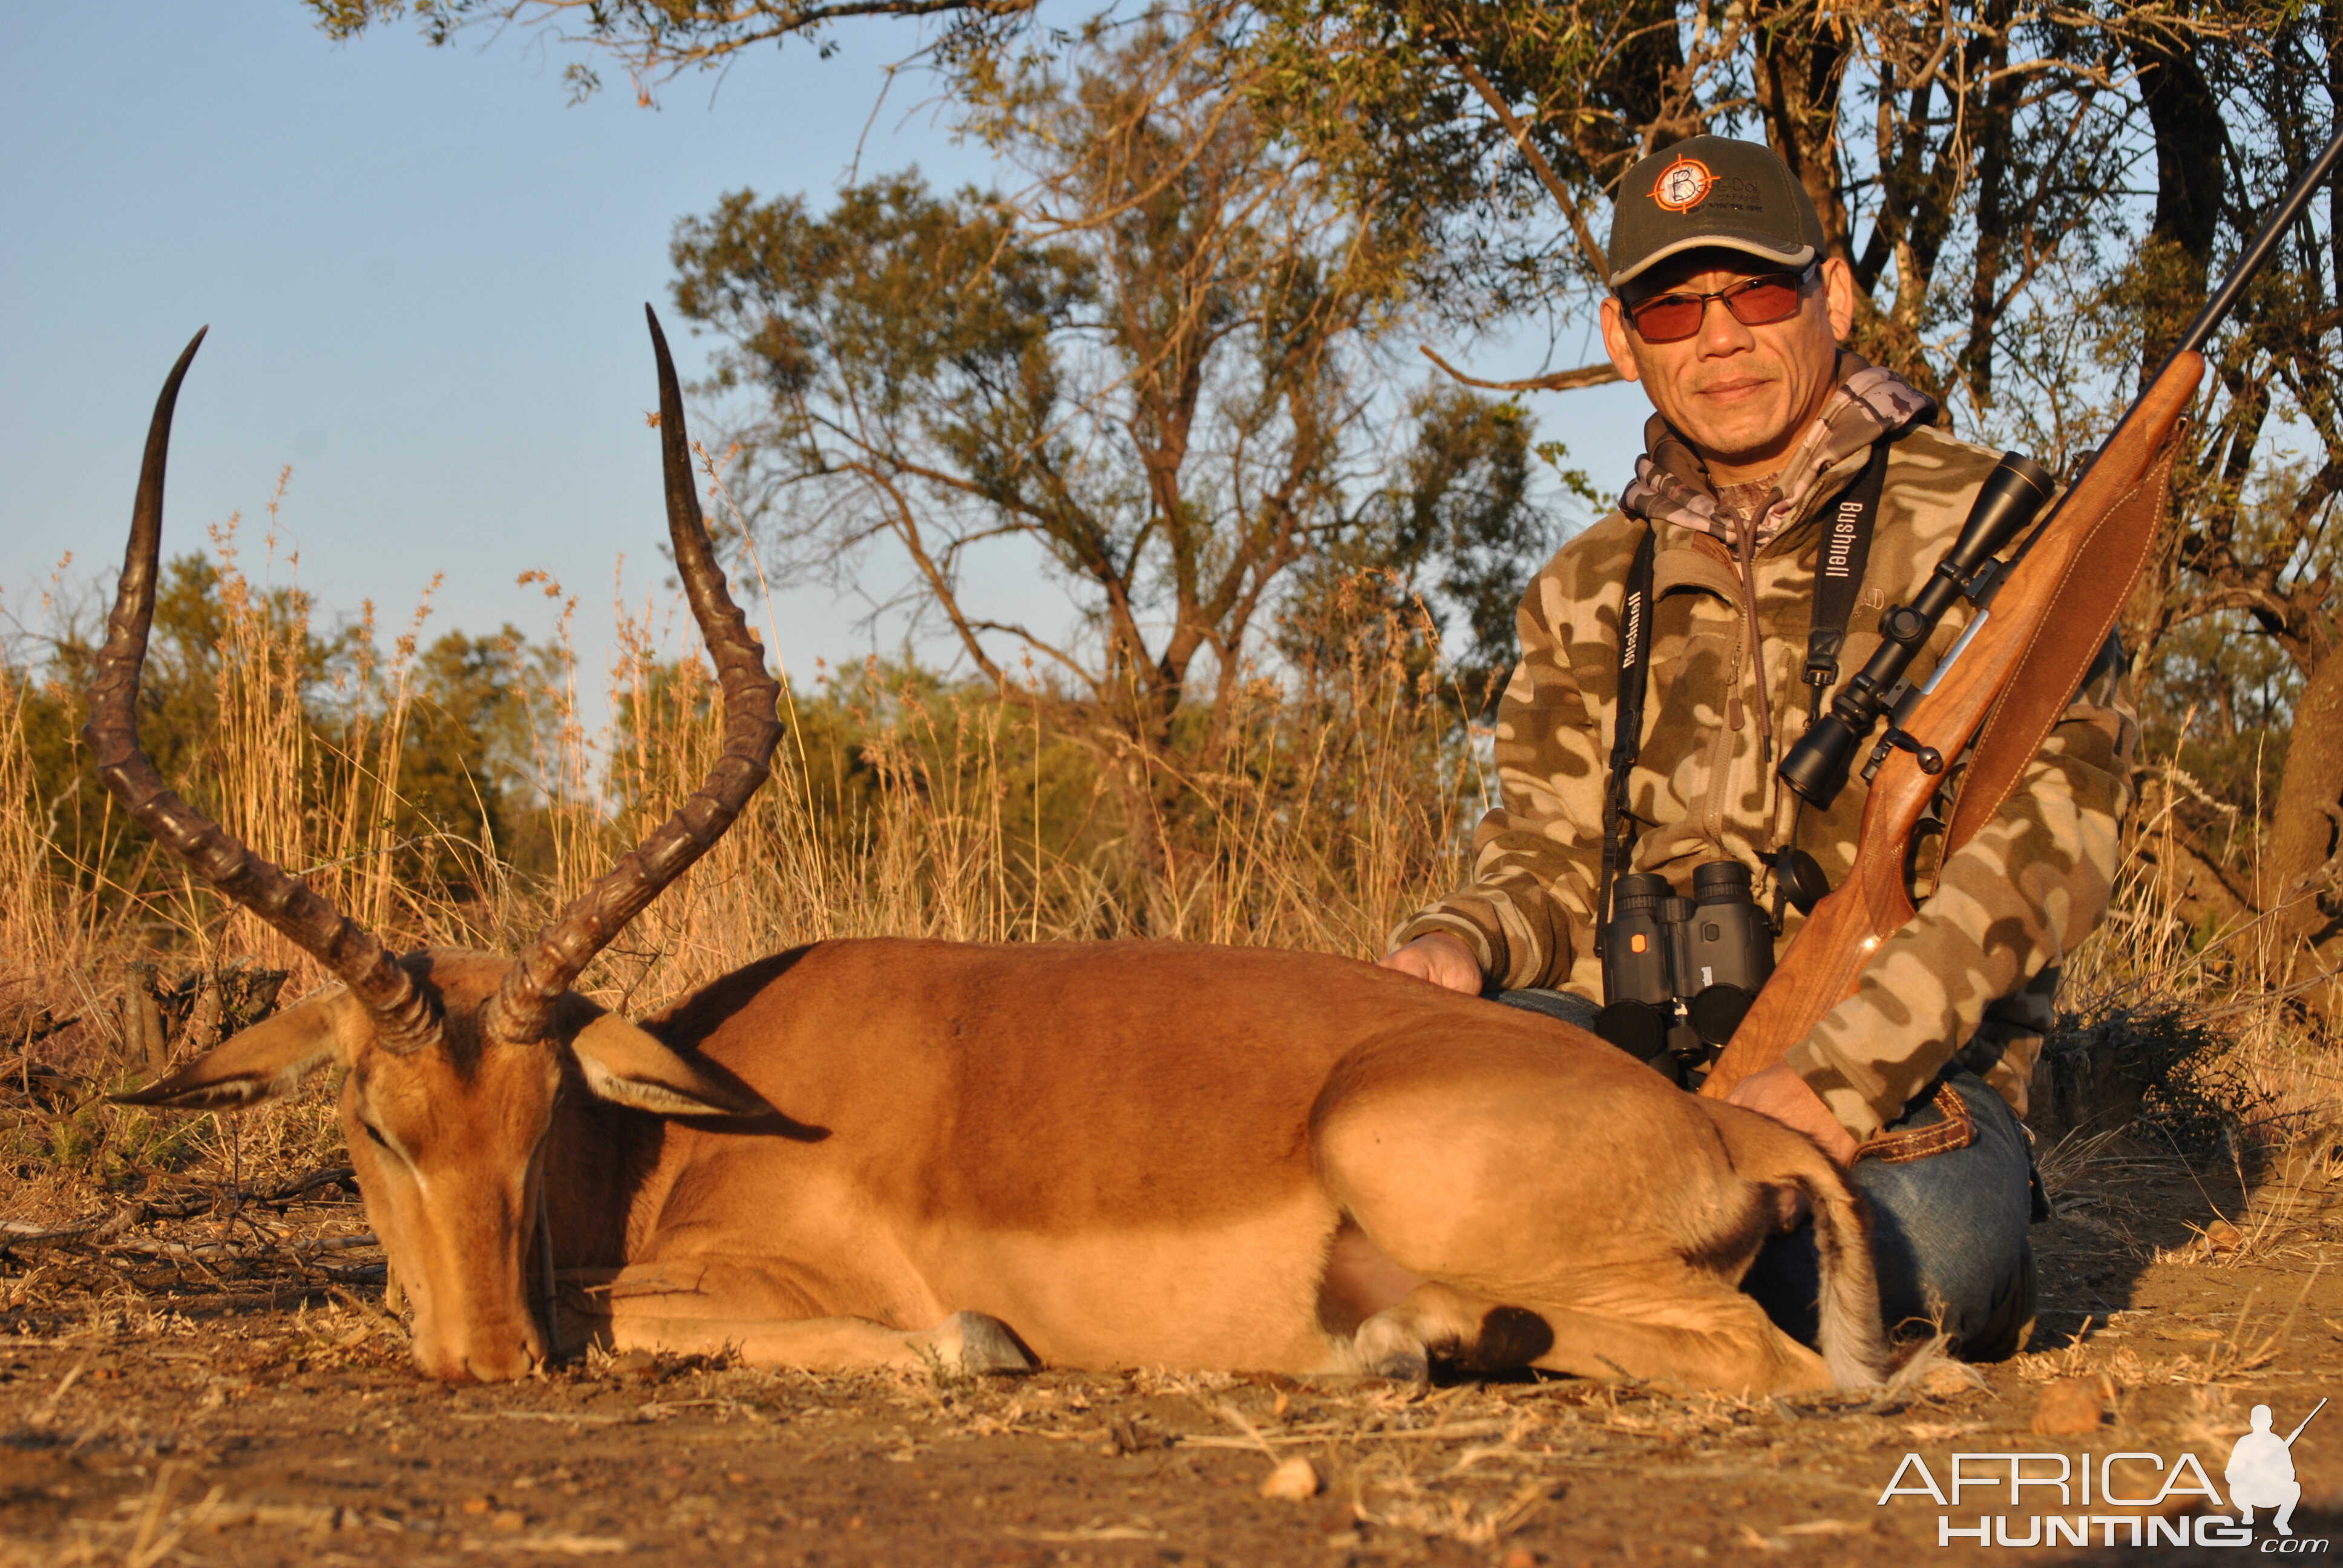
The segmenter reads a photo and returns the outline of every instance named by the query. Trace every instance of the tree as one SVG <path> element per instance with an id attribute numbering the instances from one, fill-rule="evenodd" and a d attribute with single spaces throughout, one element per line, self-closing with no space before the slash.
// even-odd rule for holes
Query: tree
<path id="1" fill-rule="evenodd" d="M 1061 708 L 1121 769 L 1128 826 L 1144 840 L 1171 802 L 1144 794 L 1172 774 L 1140 764 L 1171 751 L 1208 756 L 1223 735 L 1262 622 L 1310 570 L 1379 569 L 1462 609 L 1491 663 L 1510 642 L 1509 600 L 1548 546 L 1549 523 L 1528 486 L 1526 425 L 1480 398 L 1453 392 L 1417 399 L 1393 435 L 1377 345 L 1413 305 L 1379 214 L 1344 202 L 1254 114 L 1229 11 L 1211 8 L 1101 30 L 1066 56 L 962 82 L 969 125 L 1032 176 L 1024 192 L 936 194 L 910 174 L 846 190 L 830 214 L 741 192 L 678 232 L 679 307 L 728 339 L 718 386 L 762 394 L 770 415 L 746 432 L 749 506 L 806 560 L 858 566 L 873 541 L 889 540 L 909 563 L 911 597 L 943 618 L 971 663 L 1014 700 Z M 1067 585 L 1086 620 L 1075 642 L 988 617 L 965 588 L 971 556 L 1018 542 Z M 1409 451 L 1396 487 L 1379 479 L 1394 442 Z"/>
<path id="2" fill-rule="evenodd" d="M 824 30 L 838 22 L 877 16 L 940 19 L 946 29 L 942 43 L 950 49 L 983 49 L 1014 35 L 1039 0 L 302 0 L 329 37 L 353 39 L 375 25 L 412 19 L 428 43 L 442 46 L 473 25 L 541 27 L 613 56 L 626 72 L 639 101 L 649 104 L 654 85 L 686 69 L 719 69 L 749 49 L 799 37 L 821 40 Z M 602 84 L 593 66 L 578 60 L 565 66 L 564 78 L 577 97 L 600 91 Z"/>

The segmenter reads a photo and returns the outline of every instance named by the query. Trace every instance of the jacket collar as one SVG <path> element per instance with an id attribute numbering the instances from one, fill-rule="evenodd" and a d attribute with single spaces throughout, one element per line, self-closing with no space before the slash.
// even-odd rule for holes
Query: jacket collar
<path id="1" fill-rule="evenodd" d="M 1736 545 L 1744 522 L 1755 522 L 1755 548 L 1763 548 L 1805 516 L 1829 493 L 1832 471 L 1885 435 L 1934 417 L 1937 404 L 1886 367 L 1872 366 L 1859 355 L 1842 348 L 1835 366 L 1839 385 L 1770 487 L 1745 512 L 1721 500 L 1703 458 L 1690 441 L 1656 413 L 1645 424 L 1646 451 L 1636 459 L 1635 473 L 1619 500 L 1622 512 L 1655 523 L 1666 522 L 1708 534 L 1728 546 Z"/>

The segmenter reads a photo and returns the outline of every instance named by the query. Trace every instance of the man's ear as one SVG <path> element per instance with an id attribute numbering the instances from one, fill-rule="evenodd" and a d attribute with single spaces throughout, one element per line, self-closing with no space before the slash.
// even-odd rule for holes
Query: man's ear
<path id="1" fill-rule="evenodd" d="M 166 1079 L 149 1086 L 111 1097 L 116 1103 L 196 1111 L 240 1110 L 291 1092 L 311 1073 L 337 1060 L 347 1065 L 356 1048 L 351 1028 L 356 1005 L 346 991 L 337 990 L 303 1001 L 244 1030 Z"/>
<path id="2" fill-rule="evenodd" d="M 1600 327 L 1605 348 L 1614 367 L 1624 381 L 1633 383 L 1641 380 L 1640 367 L 1634 357 L 1630 327 L 1625 317 L 1624 307 L 1617 297 L 1606 297 L 1600 306 Z"/>
<path id="3" fill-rule="evenodd" d="M 713 1064 L 689 1060 L 634 1024 L 614 1013 L 603 1013 L 579 1030 L 569 1044 L 590 1091 L 605 1101 L 659 1115 L 760 1117 L 773 1114 L 773 1109 L 736 1079 Z"/>
<path id="4" fill-rule="evenodd" d="M 1822 270 L 1827 314 L 1835 342 L 1845 343 L 1852 330 L 1857 306 L 1857 291 L 1852 270 L 1843 257 L 1832 256 L 1823 260 Z"/>

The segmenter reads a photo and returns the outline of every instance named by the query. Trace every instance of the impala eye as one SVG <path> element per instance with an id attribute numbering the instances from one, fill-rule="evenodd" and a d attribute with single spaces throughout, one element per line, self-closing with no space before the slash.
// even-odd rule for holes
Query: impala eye
<path id="1" fill-rule="evenodd" d="M 368 1137 L 376 1145 L 395 1155 L 396 1151 L 379 1130 L 371 1121 L 362 1121 L 361 1125 Z"/>

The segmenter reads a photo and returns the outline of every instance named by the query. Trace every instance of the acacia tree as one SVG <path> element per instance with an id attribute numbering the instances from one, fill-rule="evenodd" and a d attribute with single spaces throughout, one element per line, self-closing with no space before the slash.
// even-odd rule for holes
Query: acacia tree
<path id="1" fill-rule="evenodd" d="M 1224 737 L 1263 621 L 1302 587 L 1330 588 L 1330 563 L 1421 574 L 1475 632 L 1508 640 L 1510 603 L 1551 540 L 1528 484 L 1528 426 L 1467 395 L 1426 396 L 1393 421 L 1379 339 L 1410 310 L 1409 279 L 1374 209 L 1333 199 L 1320 172 L 1264 127 L 1250 99 L 1225 10 L 1203 9 L 1102 30 L 1067 55 L 962 81 L 967 123 L 1031 179 L 1021 192 L 939 194 L 909 174 L 848 189 L 828 214 L 742 192 L 679 229 L 679 307 L 727 338 L 717 385 L 760 394 L 761 415 L 744 429 L 749 511 L 808 561 L 862 572 L 875 543 L 900 549 L 914 599 L 943 618 L 969 660 L 1013 700 L 1052 707 L 1113 762 L 1141 846 L 1155 858 L 1168 770 L 1148 764 L 1175 751 L 1184 766 L 1206 764 Z M 1015 543 L 1058 578 L 1084 614 L 1078 638 L 996 618 L 970 591 L 969 562 Z M 1021 678 L 1025 658 L 1048 667 L 1046 681 Z"/>

